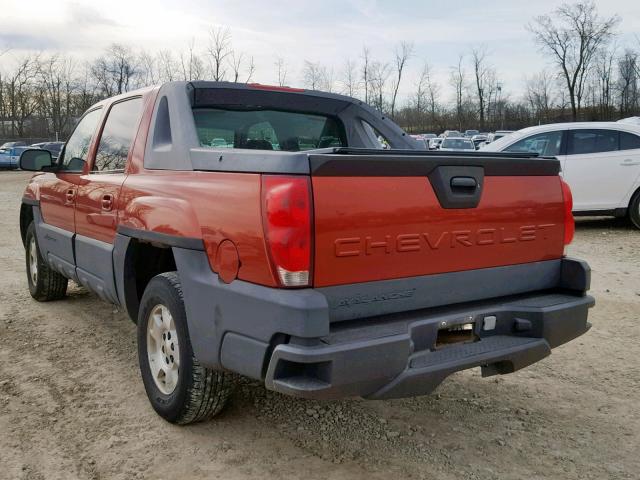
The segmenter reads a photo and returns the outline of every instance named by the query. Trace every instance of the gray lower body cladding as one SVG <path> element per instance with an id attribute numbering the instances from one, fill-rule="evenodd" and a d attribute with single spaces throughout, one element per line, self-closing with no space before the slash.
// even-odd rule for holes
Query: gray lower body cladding
<path id="1" fill-rule="evenodd" d="M 428 394 L 451 373 L 480 365 L 485 375 L 512 372 L 542 359 L 554 348 L 586 332 L 589 328 L 586 314 L 595 301 L 584 293 L 589 289 L 590 271 L 584 262 L 568 259 L 355 285 L 322 289 L 282 290 L 236 281 L 225 285 L 210 269 L 204 251 L 174 248 L 174 255 L 183 286 L 191 341 L 195 355 L 206 366 L 230 370 L 265 382 L 267 388 L 287 394 L 307 398 L 337 398 L 351 396 L 390 398 Z M 472 323 L 474 342 L 437 347 L 439 331 L 444 322 L 450 325 Z M 488 316 L 494 325 L 488 330 L 483 323 Z"/>

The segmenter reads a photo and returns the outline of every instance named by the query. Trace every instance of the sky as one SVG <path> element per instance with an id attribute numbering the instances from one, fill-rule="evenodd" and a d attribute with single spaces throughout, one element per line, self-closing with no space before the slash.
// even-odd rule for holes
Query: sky
<path id="1" fill-rule="evenodd" d="M 312 2 L 300 0 L 153 0 L 0 0 L 0 53 L 7 48 L 12 49 L 0 58 L 0 69 L 29 51 L 61 52 L 82 60 L 94 58 L 103 48 L 115 42 L 152 51 L 163 49 L 183 50 L 192 39 L 198 48 L 205 49 L 209 29 L 218 26 L 230 27 L 235 50 L 253 55 L 256 67 L 255 82 L 276 83 L 275 58 L 282 57 L 288 66 L 287 84 L 302 86 L 302 67 L 305 60 L 321 63 L 333 68 L 337 78 L 346 59 L 359 60 L 364 44 L 377 60 L 392 61 L 394 48 L 402 41 L 413 42 L 414 50 L 401 91 L 403 97 L 413 91 L 424 60 L 428 62 L 445 95 L 454 95 L 447 86 L 450 70 L 457 62 L 459 54 L 468 54 L 473 47 L 485 46 L 489 54 L 489 61 L 497 70 L 505 92 L 515 97 L 522 93 L 525 77 L 544 69 L 549 59 L 539 52 L 525 26 L 535 16 L 551 12 L 563 2 L 556 0 L 492 0 L 484 3 L 473 0 L 438 1 L 424 0 L 325 0 Z M 618 14 L 621 18 L 617 42 L 622 49 L 626 45 L 640 46 L 640 0 L 595 0 L 601 15 Z"/>

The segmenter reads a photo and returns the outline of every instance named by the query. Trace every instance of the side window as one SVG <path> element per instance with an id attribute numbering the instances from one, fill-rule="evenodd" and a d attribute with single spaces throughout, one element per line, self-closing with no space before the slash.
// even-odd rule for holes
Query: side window
<path id="1" fill-rule="evenodd" d="M 572 155 L 598 153 L 614 151 L 618 151 L 618 131 L 612 130 L 571 130 L 569 133 L 569 138 L 567 154 Z"/>
<path id="2" fill-rule="evenodd" d="M 379 149 L 390 149 L 391 147 L 388 141 L 380 132 L 367 122 L 363 120 L 362 122 L 364 129 L 369 137 L 375 144 L 372 148 Z"/>
<path id="3" fill-rule="evenodd" d="M 640 149 L 640 136 L 635 135 L 630 133 L 620 131 L 620 150 Z"/>
<path id="4" fill-rule="evenodd" d="M 131 145 L 135 136 L 138 123 L 142 108 L 142 98 L 138 97 L 120 102 L 113 105 L 110 110 L 107 117 L 100 140 L 97 151 L 93 171 L 120 171 L 124 170 Z"/>
<path id="5" fill-rule="evenodd" d="M 101 115 L 102 109 L 96 109 L 86 114 L 79 122 L 66 144 L 60 158 L 60 170 L 70 172 L 81 172 L 87 160 L 88 151 L 99 120 Z"/>
<path id="6" fill-rule="evenodd" d="M 555 156 L 559 154 L 563 135 L 563 131 L 554 131 L 552 132 L 546 132 L 527 137 L 507 147 L 504 151 L 508 152 L 529 153 L 536 153 L 541 156 Z"/>

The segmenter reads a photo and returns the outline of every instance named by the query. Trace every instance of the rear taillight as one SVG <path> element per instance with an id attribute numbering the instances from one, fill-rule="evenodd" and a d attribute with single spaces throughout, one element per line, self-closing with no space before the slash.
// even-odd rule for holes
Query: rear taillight
<path id="1" fill-rule="evenodd" d="M 572 194 L 569 185 L 565 181 L 561 179 L 562 191 L 564 206 L 565 219 L 564 220 L 564 244 L 565 246 L 571 243 L 573 239 L 575 231 L 575 223 L 574 218 L 572 212 L 573 207 L 573 203 Z"/>
<path id="2" fill-rule="evenodd" d="M 285 287 L 296 287 L 309 286 L 310 279 L 312 246 L 311 221 L 312 214 L 310 181 L 308 177 L 265 175 L 262 180 L 263 221 L 267 245 L 272 263 L 277 274 L 280 284 Z"/>

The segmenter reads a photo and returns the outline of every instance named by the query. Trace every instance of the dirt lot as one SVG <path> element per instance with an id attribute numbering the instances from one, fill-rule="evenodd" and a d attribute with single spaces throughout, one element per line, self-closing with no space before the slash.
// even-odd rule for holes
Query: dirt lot
<path id="1" fill-rule="evenodd" d="M 189 427 L 176 427 L 162 421 L 149 407 L 138 372 L 134 327 L 124 313 L 74 286 L 67 300 L 46 304 L 35 303 L 27 292 L 23 248 L 19 239 L 18 214 L 21 193 L 29 175 L 15 172 L 0 172 L 0 255 L 3 271 L 0 280 L 0 479 L 259 478 L 354 479 L 423 478 L 454 479 L 617 479 L 640 478 L 640 234 L 619 220 L 580 220 L 571 254 L 587 259 L 593 268 L 593 290 L 598 304 L 590 316 L 594 327 L 587 335 L 557 350 L 548 359 L 513 375 L 483 379 L 477 370 L 451 376 L 433 396 L 404 400 L 370 402 L 359 400 L 326 403 L 296 400 L 266 391 L 261 385 L 245 382 L 236 392 L 231 406 L 214 421 Z"/>

